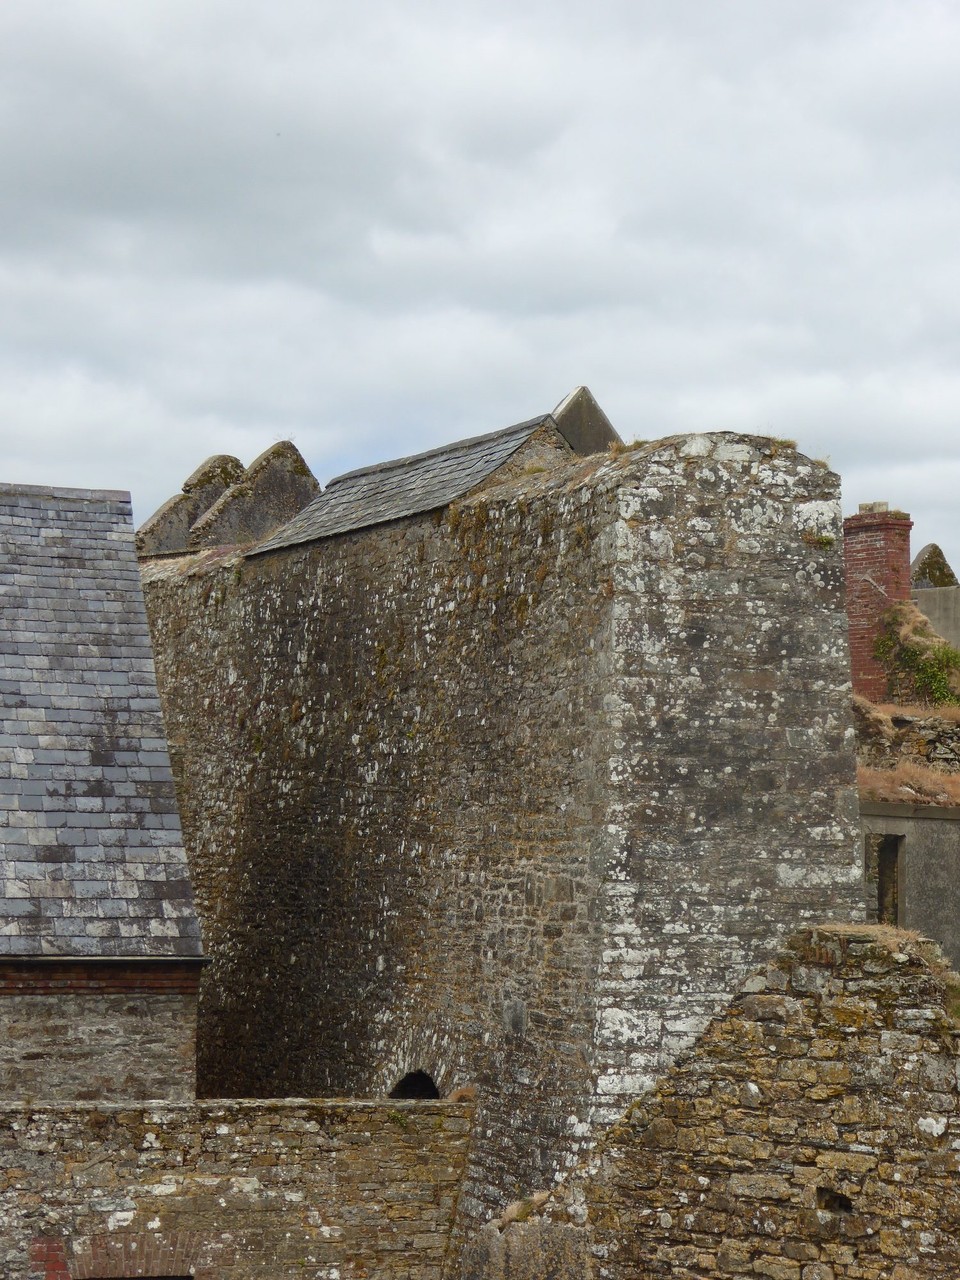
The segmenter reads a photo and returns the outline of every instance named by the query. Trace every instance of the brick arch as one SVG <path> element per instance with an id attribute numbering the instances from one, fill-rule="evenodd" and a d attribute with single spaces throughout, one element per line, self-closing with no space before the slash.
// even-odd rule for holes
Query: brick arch
<path id="1" fill-rule="evenodd" d="M 75 1238 L 65 1243 L 60 1241 L 62 1262 L 61 1269 L 46 1272 L 43 1280 L 131 1280 L 140 1276 L 145 1280 L 181 1280 L 186 1276 L 194 1280 L 213 1280 L 214 1272 L 197 1264 L 202 1238 L 194 1231 L 166 1232 L 113 1232 Z"/>

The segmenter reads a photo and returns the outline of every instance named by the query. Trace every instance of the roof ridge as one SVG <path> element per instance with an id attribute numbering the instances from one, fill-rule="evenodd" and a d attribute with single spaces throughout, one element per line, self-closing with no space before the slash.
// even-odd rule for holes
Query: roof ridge
<path id="1" fill-rule="evenodd" d="M 531 432 L 553 418 L 549 412 L 496 431 L 465 438 L 415 454 L 370 465 L 343 473 L 328 480 L 324 488 L 324 492 L 344 480 L 357 478 L 365 475 L 385 472 L 432 458 L 450 454 L 484 442 L 489 442 L 526 431 Z"/>

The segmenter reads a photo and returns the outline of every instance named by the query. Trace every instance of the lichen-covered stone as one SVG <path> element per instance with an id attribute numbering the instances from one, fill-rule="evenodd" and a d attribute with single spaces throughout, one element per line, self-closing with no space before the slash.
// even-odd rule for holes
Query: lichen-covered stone
<path id="1" fill-rule="evenodd" d="M 186 544 L 192 550 L 210 546 L 247 544 L 266 537 L 299 513 L 319 492 L 320 486 L 296 447 L 290 441 L 281 441 L 266 450 L 191 524 Z"/>
<path id="2" fill-rule="evenodd" d="M 187 550 L 190 527 L 208 511 L 227 489 L 244 478 L 244 468 L 240 460 L 230 455 L 215 455 L 204 462 L 185 481 L 181 492 L 168 499 L 137 531 L 136 538 L 137 554 L 146 557 L 167 554 L 181 554 Z"/>

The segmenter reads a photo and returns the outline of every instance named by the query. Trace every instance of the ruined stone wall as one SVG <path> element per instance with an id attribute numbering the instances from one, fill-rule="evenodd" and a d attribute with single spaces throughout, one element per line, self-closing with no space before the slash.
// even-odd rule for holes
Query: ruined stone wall
<path id="1" fill-rule="evenodd" d="M 685 438 L 527 472 L 434 514 L 245 560 L 216 554 L 146 566 L 144 575 L 158 671 L 206 948 L 213 961 L 201 995 L 200 1084 L 209 1093 L 378 1093 L 418 1068 L 445 1090 L 474 1079 L 480 1087 L 479 1129 L 463 1205 L 475 1217 L 555 1175 L 606 1117 L 619 1111 L 699 1030 L 776 938 L 824 909 L 849 916 L 862 911 L 835 476 L 774 442 L 717 436 Z"/>
<path id="2" fill-rule="evenodd" d="M 488 1226 L 467 1252 L 464 1280 L 632 1280 L 766 1277 L 770 1280 L 953 1280 L 960 1272 L 960 1105 L 956 975 L 945 970 L 934 945 L 882 928 L 844 932 L 826 928 L 802 934 L 778 960 L 753 978 L 692 1051 L 604 1136 L 583 1174 L 558 1191 L 545 1216 L 501 1231 Z"/>
<path id="3" fill-rule="evenodd" d="M 147 584 L 160 679 L 211 970 L 201 998 L 200 1089 L 218 1094 L 384 1094 L 409 1070 L 429 1072 L 442 1092 L 474 1080 L 496 1109 L 484 1108 L 471 1184 L 473 1203 L 491 1203 L 523 1180 L 548 1178 L 588 1093 L 598 934 L 597 885 L 602 875 L 607 747 L 602 682 L 610 633 L 610 578 L 595 547 L 611 524 L 609 496 L 581 487 L 522 500 L 477 499 L 425 517 L 187 576 L 167 564 Z"/>
<path id="4" fill-rule="evenodd" d="M 375 1276 L 384 1280 L 439 1280 L 447 1253 L 469 1139 L 470 1107 L 442 1103 L 235 1102 L 155 1107 L 128 1105 L 0 1106 L 0 1271 L 6 1280 L 73 1280 L 134 1275 L 191 1276 L 198 1280 L 339 1280 Z"/>
<path id="5" fill-rule="evenodd" d="M 40 962 L 0 961 L 0 1099 L 38 1102 L 83 1100 L 156 1099 L 183 1101 L 194 1098 L 198 968 L 166 962 L 51 960 Z"/>

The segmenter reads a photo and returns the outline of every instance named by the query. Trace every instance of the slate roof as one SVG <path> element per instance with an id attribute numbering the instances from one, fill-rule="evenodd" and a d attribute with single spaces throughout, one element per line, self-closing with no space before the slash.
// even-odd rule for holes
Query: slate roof
<path id="1" fill-rule="evenodd" d="M 161 957 L 200 956 L 200 942 L 155 679 L 151 647 L 136 558 L 128 494 L 0 484 L 0 878 L 0 957 L 39 955 Z"/>
<path id="2" fill-rule="evenodd" d="M 546 414 L 496 432 L 460 441 L 420 454 L 352 471 L 330 480 L 324 490 L 297 516 L 247 554 L 251 556 L 438 509 L 463 496 L 507 461 L 541 427 L 554 420 Z"/>

